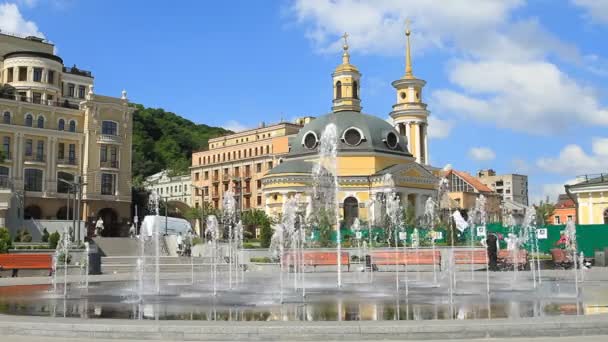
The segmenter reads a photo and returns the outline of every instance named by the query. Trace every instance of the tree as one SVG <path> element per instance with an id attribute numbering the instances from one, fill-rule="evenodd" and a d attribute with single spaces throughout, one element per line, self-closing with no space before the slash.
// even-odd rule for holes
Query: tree
<path id="1" fill-rule="evenodd" d="M 407 205 L 403 210 L 403 221 L 406 227 L 414 227 L 416 223 L 416 216 L 415 209 L 413 205 Z"/>
<path id="2" fill-rule="evenodd" d="M 265 248 L 269 248 L 272 235 L 272 231 L 271 226 L 273 222 L 271 218 L 262 210 L 257 209 L 254 209 L 243 212 L 241 219 L 244 226 L 248 228 L 250 232 L 255 232 L 256 228 L 260 228 L 260 234 L 261 246 Z"/>
<path id="3" fill-rule="evenodd" d="M 536 208 L 537 225 L 541 227 L 551 223 L 551 219 L 554 213 L 555 209 L 555 205 L 551 203 L 541 201 L 539 205 Z"/>
<path id="4" fill-rule="evenodd" d="M 10 234 L 7 228 L 0 228 L 0 253 L 7 253 L 8 251 L 12 246 L 12 244 Z"/>
<path id="5" fill-rule="evenodd" d="M 203 202 L 204 211 L 202 207 L 194 207 L 190 209 L 184 213 L 184 218 L 190 221 L 195 221 L 199 222 L 199 227 L 203 227 L 202 223 L 206 222 L 207 218 L 211 215 L 213 215 L 219 218 L 219 210 L 213 207 L 210 202 Z M 201 232 L 202 234 L 205 232 Z"/>

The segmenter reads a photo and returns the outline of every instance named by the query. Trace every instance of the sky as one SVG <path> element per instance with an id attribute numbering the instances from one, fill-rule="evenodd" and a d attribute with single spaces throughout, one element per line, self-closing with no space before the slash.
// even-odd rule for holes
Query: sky
<path id="1" fill-rule="evenodd" d="M 537 202 L 549 195 L 552 200 L 577 176 L 608 171 L 608 0 L 394 0 L 184 1 L 165 2 L 153 1 L 0 0 L 0 31 L 40 35 L 52 41 L 67 67 L 75 64 L 94 73 L 96 93 L 117 96 L 125 88 L 133 102 L 172 111 L 195 122 L 237 130 L 308 115 L 318 116 L 330 111 L 332 91 L 331 72 L 341 61 L 341 34 L 348 32 L 352 63 L 362 72 L 361 91 L 363 111 L 386 119 L 397 97 L 390 83 L 404 75 L 405 20 L 410 19 L 414 75 L 427 81 L 422 96 L 432 114 L 429 119 L 429 151 L 432 164 L 439 167 L 447 166 L 473 173 L 482 168 L 491 168 L 500 173 L 528 174 L 531 200 Z"/>

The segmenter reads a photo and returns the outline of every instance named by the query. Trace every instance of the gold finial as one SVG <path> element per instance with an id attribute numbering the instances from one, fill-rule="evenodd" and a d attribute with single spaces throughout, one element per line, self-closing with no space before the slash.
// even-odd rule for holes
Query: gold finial
<path id="1" fill-rule="evenodd" d="M 349 61 L 349 55 L 348 50 L 349 48 L 347 39 L 349 35 L 345 32 L 343 36 L 342 37 L 344 41 L 343 48 L 344 52 L 343 53 L 343 64 L 350 64 Z"/>
<path id="2" fill-rule="evenodd" d="M 412 65 L 411 56 L 410 49 L 411 51 L 410 36 L 411 33 L 410 28 L 410 24 L 411 22 L 409 18 L 405 20 L 406 28 L 405 32 L 406 36 L 406 73 L 405 77 L 408 78 L 413 78 Z"/>

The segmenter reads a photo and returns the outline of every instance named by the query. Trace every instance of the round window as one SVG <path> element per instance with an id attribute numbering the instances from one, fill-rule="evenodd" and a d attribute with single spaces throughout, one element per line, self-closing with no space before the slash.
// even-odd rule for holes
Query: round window
<path id="1" fill-rule="evenodd" d="M 344 136 L 344 140 L 348 145 L 355 146 L 361 143 L 362 139 L 362 135 L 358 129 L 352 128 L 350 128 L 345 131 Z"/>
<path id="2" fill-rule="evenodd" d="M 400 95 L 401 99 L 405 99 L 406 97 L 406 93 L 405 92 L 401 92 Z"/>
<path id="3" fill-rule="evenodd" d="M 305 147 L 309 149 L 313 149 L 316 147 L 317 143 L 317 138 L 315 133 L 314 132 L 310 132 L 305 135 L 303 144 L 304 144 Z"/>
<path id="4" fill-rule="evenodd" d="M 386 141 L 385 141 L 388 147 L 392 149 L 396 149 L 398 146 L 398 139 L 397 135 L 393 132 L 389 132 L 386 137 Z"/>

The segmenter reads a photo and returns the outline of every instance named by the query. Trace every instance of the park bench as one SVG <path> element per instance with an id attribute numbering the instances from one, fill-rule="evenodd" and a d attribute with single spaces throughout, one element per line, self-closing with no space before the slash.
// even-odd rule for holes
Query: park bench
<path id="1" fill-rule="evenodd" d="M 0 254 L 0 270 L 12 270 L 12 277 L 17 277 L 20 269 L 36 270 L 40 269 L 45 270 L 49 270 L 50 274 L 52 273 L 52 255 L 48 254 L 26 254 L 17 253 L 13 254 Z"/>
<path id="2" fill-rule="evenodd" d="M 574 263 L 570 254 L 566 250 L 558 248 L 554 248 L 556 249 L 551 249 L 552 260 L 555 267 L 558 267 L 564 269 L 569 269 L 573 267 Z"/>
<path id="3" fill-rule="evenodd" d="M 503 269 L 512 268 L 515 266 L 519 269 L 525 269 L 529 267 L 528 260 L 528 253 L 525 249 L 521 249 L 514 253 L 512 251 L 503 249 L 498 252 L 498 260 L 501 265 Z"/>
<path id="4" fill-rule="evenodd" d="M 398 265 L 409 266 L 432 265 L 438 265 L 441 269 L 441 252 L 438 250 L 434 251 L 430 250 L 408 250 L 404 251 L 375 251 L 371 253 L 371 261 L 374 266 Z"/>
<path id="5" fill-rule="evenodd" d="M 312 266 L 316 270 L 316 266 L 336 266 L 338 263 L 337 252 L 306 251 L 303 252 L 303 253 L 303 262 L 304 266 Z M 302 255 L 293 251 L 283 253 L 282 261 L 283 265 L 293 269 L 296 262 Z M 349 252 L 341 252 L 341 265 L 348 267 L 348 271 L 350 271 L 350 267 Z"/>
<path id="6" fill-rule="evenodd" d="M 487 250 L 474 249 L 476 250 L 454 250 L 453 255 L 455 265 L 468 265 L 472 264 L 477 265 L 487 265 L 488 263 L 487 254 Z"/>

